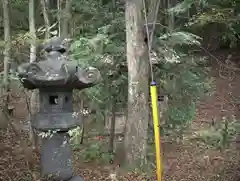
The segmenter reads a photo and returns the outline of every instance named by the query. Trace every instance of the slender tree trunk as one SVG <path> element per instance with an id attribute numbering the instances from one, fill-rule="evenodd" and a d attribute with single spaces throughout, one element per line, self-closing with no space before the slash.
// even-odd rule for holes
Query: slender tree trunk
<path id="1" fill-rule="evenodd" d="M 46 31 L 45 29 L 45 39 L 49 39 L 50 37 L 50 25 L 48 13 L 48 3 L 46 3 L 46 0 L 41 0 L 41 3 L 44 20 L 45 26 Z"/>
<path id="2" fill-rule="evenodd" d="M 124 145 L 126 153 L 125 164 L 127 163 L 128 165 L 137 166 L 145 164 L 146 159 L 147 137 L 147 133 L 149 114 L 148 97 L 149 99 L 149 61 L 147 55 L 147 46 L 145 45 L 142 24 L 144 20 L 142 13 L 143 7 L 142 1 L 136 0 L 127 0 L 126 3 L 125 17 L 126 21 L 126 31 L 127 51 L 128 73 L 128 121 L 126 122 L 125 135 Z"/>
<path id="3" fill-rule="evenodd" d="M 29 28 L 31 39 L 30 56 L 30 62 L 34 62 L 36 59 L 36 36 L 35 19 L 35 12 L 34 14 L 35 8 L 34 9 L 35 5 L 35 4 L 34 0 L 29 0 Z"/>
<path id="4" fill-rule="evenodd" d="M 168 0 L 163 0 L 162 4 L 163 2 L 162 10 L 164 13 L 164 21 L 163 19 L 164 23 L 163 21 L 164 26 L 165 26 L 163 34 L 164 33 L 168 33 L 168 17 L 167 13 L 168 5 Z"/>
<path id="5" fill-rule="evenodd" d="M 61 28 L 62 24 L 61 26 L 62 22 L 62 17 L 61 19 L 62 15 L 62 0 L 57 0 L 57 4 L 58 16 L 58 35 L 60 38 L 61 34 L 61 30 L 62 32 Z"/>
<path id="6" fill-rule="evenodd" d="M 155 23 L 156 23 L 156 21 L 159 10 L 161 2 L 161 0 L 151 0 L 149 5 L 148 8 L 148 21 L 150 24 Z"/>
<path id="7" fill-rule="evenodd" d="M 84 107 L 84 102 L 85 101 L 81 100 L 80 109 L 80 111 L 82 115 L 82 127 L 81 131 L 82 129 L 81 135 L 80 144 L 83 144 L 85 132 L 85 122 Z"/>
<path id="8" fill-rule="evenodd" d="M 169 33 L 173 33 L 174 29 L 175 21 L 175 17 L 173 12 L 172 11 L 169 15 L 168 13 L 168 31 Z M 168 0 L 168 9 L 172 8 L 174 4 L 174 1 L 172 0 Z"/>
<path id="9" fill-rule="evenodd" d="M 50 8 L 50 1 L 49 0 L 45 0 L 46 6 L 46 8 L 47 6 L 49 10 Z M 55 2 L 56 2 L 56 1 L 55 0 Z"/>
<path id="10" fill-rule="evenodd" d="M 9 1 L 7 0 L 2 0 L 3 13 L 3 17 L 4 35 L 4 40 L 5 44 L 4 49 L 3 55 L 4 53 L 4 88 L 7 93 L 8 90 L 8 81 L 9 65 L 10 61 L 11 45 L 10 25 L 9 8 Z"/>
<path id="11" fill-rule="evenodd" d="M 165 14 L 164 9 L 165 11 L 164 7 L 164 3 L 165 5 L 164 0 L 160 0 L 159 7 L 159 11 L 158 15 L 159 21 L 158 22 L 162 25 L 159 27 L 159 31 L 163 33 L 164 33 L 164 29 L 166 28 L 164 28 L 165 22 Z"/>
<path id="12" fill-rule="evenodd" d="M 116 10 L 116 0 L 112 0 L 112 6 L 113 18 L 115 18 Z"/>
<path id="13" fill-rule="evenodd" d="M 152 0 L 148 3 L 150 3 L 148 7 L 147 21 L 149 25 L 148 24 L 149 32 L 149 41 L 148 46 L 149 44 L 150 48 L 149 47 L 150 51 L 153 43 L 154 30 L 155 31 L 157 21 L 158 17 L 159 10 L 161 2 L 161 0 Z"/>
<path id="14" fill-rule="evenodd" d="M 70 27 L 69 29 L 70 25 L 71 11 L 72 4 L 71 0 L 66 0 L 65 6 L 63 14 L 63 21 L 61 29 L 62 28 L 61 36 L 63 37 L 67 37 L 68 36 L 70 32 L 69 33 Z"/>
<path id="15" fill-rule="evenodd" d="M 71 20 L 69 23 L 69 27 L 70 31 L 69 29 L 69 35 L 70 37 L 74 37 L 75 24 L 74 20 Z M 70 19 L 71 19 L 71 18 L 70 17 Z"/>
<path id="16" fill-rule="evenodd" d="M 115 131 L 115 127 L 116 115 L 116 111 L 117 105 L 116 101 L 113 101 L 112 109 L 111 118 L 110 132 L 109 145 L 109 152 L 113 153 L 114 151 L 114 147 Z"/>
<path id="17" fill-rule="evenodd" d="M 35 1 L 33 0 L 29 0 L 29 29 L 31 37 L 30 57 L 30 61 L 31 63 L 36 61 L 36 36 L 35 19 Z M 39 102 L 38 99 L 39 96 L 37 90 L 34 90 L 31 95 L 30 100 L 29 121 L 30 120 L 31 122 L 31 115 L 37 112 Z M 37 138 L 35 133 L 34 130 L 30 124 L 30 128 L 29 135 L 30 139 L 34 148 L 36 147 L 36 140 Z"/>

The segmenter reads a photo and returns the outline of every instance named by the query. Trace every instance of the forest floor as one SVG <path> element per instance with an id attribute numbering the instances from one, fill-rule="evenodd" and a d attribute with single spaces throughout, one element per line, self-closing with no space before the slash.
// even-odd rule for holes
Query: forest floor
<path id="1" fill-rule="evenodd" d="M 240 154 L 238 151 L 240 147 L 238 143 L 232 142 L 228 148 L 220 151 L 219 149 L 202 144 L 196 140 L 192 141 L 189 137 L 193 136 L 196 132 L 209 128 L 213 120 L 220 121 L 224 116 L 230 118 L 234 115 L 238 120 L 240 117 L 240 108 L 237 100 L 240 95 L 240 86 L 237 74 L 233 80 L 230 80 L 226 77 L 219 76 L 219 66 L 214 66 L 211 74 L 215 79 L 215 89 L 212 95 L 201 101 L 198 106 L 197 118 L 194 121 L 190 130 L 191 135 L 185 135 L 184 141 L 178 143 L 168 141 L 167 139 L 163 139 L 162 143 L 163 159 L 164 181 L 240 181 Z M 20 135 L 16 135 L 10 128 L 6 130 L 0 130 L 0 181 L 38 181 L 39 171 L 39 157 L 38 153 L 32 151 L 28 145 L 27 147 L 27 135 L 23 130 Z M 74 165 L 76 173 L 82 176 L 87 181 L 102 181 L 107 180 L 111 181 L 111 174 L 115 174 L 114 167 L 107 165 L 97 165 L 93 163 L 84 163 L 76 159 Z M 150 177 L 145 174 L 133 173 L 129 173 L 122 176 L 117 175 L 119 181 L 125 181 L 129 180 L 134 181 L 154 181 L 155 179 L 152 172 Z M 26 107 L 23 99 L 15 99 L 14 105 L 17 109 L 15 114 L 19 121 L 24 121 L 26 114 Z"/>

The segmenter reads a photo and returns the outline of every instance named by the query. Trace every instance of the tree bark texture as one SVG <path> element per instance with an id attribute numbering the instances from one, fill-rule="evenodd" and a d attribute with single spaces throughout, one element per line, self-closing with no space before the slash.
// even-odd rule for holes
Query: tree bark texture
<path id="1" fill-rule="evenodd" d="M 70 32 L 69 33 L 70 27 L 71 11 L 72 4 L 71 0 L 66 0 L 65 7 L 63 12 L 61 16 L 64 18 L 62 18 L 63 22 L 60 24 L 62 24 L 61 31 L 62 31 L 61 34 L 62 37 L 66 37 L 68 36 Z"/>
<path id="2" fill-rule="evenodd" d="M 61 30 L 62 32 L 61 28 L 62 24 L 61 26 L 62 22 L 62 14 L 61 16 L 62 12 L 61 13 L 62 9 L 62 0 L 57 0 L 57 4 L 58 14 L 58 35 L 60 38 L 61 34 Z"/>
<path id="3" fill-rule="evenodd" d="M 29 0 L 29 30 L 31 35 L 31 39 L 30 56 L 30 61 L 31 63 L 36 61 L 36 36 L 35 19 L 35 12 L 34 14 L 35 8 L 35 4 L 34 0 Z M 31 109 L 30 111 L 31 113 L 35 113 L 38 106 L 38 102 L 37 97 L 38 97 L 37 92 L 38 91 L 34 90 L 31 96 L 30 105 Z"/>
<path id="4" fill-rule="evenodd" d="M 35 19 L 35 12 L 34 14 L 35 8 L 34 9 L 35 5 L 35 4 L 34 0 L 29 0 L 29 28 L 31 39 L 30 56 L 30 62 L 34 62 L 36 59 L 36 36 Z"/>
<path id="5" fill-rule="evenodd" d="M 5 91 L 7 91 L 8 85 L 8 79 L 9 67 L 10 59 L 11 43 L 10 26 L 9 9 L 9 1 L 7 0 L 2 0 L 3 13 L 3 17 L 4 35 L 4 44 L 5 42 L 4 50 L 3 55 L 4 53 L 4 85 Z"/>
<path id="6" fill-rule="evenodd" d="M 125 153 L 126 155 L 125 160 L 125 164 L 133 166 L 139 166 L 139 164 L 145 164 L 146 159 L 147 139 L 147 133 L 149 114 L 148 98 L 149 96 L 149 61 L 147 55 L 147 47 L 144 41 L 143 28 L 144 17 L 142 13 L 143 8 L 143 4 L 141 0 L 127 0 L 125 9 L 126 29 L 127 52 L 128 74 L 128 119 L 126 123 L 124 143 Z"/>
<path id="7" fill-rule="evenodd" d="M 175 22 L 175 18 L 174 13 L 170 13 L 169 15 L 168 13 L 168 31 L 169 33 L 173 33 L 174 29 Z M 175 4 L 176 3 L 172 0 L 168 0 L 168 9 L 172 8 Z"/>
<path id="8" fill-rule="evenodd" d="M 50 37 L 50 25 L 48 13 L 48 7 L 46 1 L 47 0 L 41 0 L 41 3 L 44 20 L 45 26 L 45 39 L 49 39 Z"/>
<path id="9" fill-rule="evenodd" d="M 147 14 L 148 19 L 148 23 L 153 24 L 151 23 L 156 23 L 157 16 L 159 11 L 161 0 L 151 0 L 149 3 L 148 12 L 148 16 Z"/>
<path id="10" fill-rule="evenodd" d="M 109 152 L 113 153 L 114 152 L 114 148 L 115 132 L 115 128 L 116 114 L 117 102 L 114 100 L 113 102 L 111 114 L 111 121 L 110 130 L 109 145 Z"/>
<path id="11" fill-rule="evenodd" d="M 31 38 L 30 55 L 30 61 L 31 63 L 36 61 L 36 41 L 37 37 L 36 36 L 35 19 L 35 1 L 33 0 L 29 0 L 29 29 Z M 33 90 L 32 94 L 31 92 L 30 101 L 29 119 L 31 122 L 31 115 L 37 112 L 37 109 L 39 105 L 39 103 L 38 99 L 39 95 L 37 90 Z M 32 143 L 33 147 L 36 147 L 37 145 L 36 140 L 37 142 L 37 136 L 32 126 L 30 124 L 30 127 L 29 136 Z"/>

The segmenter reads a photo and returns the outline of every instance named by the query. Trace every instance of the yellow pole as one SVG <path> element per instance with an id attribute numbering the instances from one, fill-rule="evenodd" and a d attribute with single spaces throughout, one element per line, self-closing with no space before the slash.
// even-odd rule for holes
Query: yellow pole
<path id="1" fill-rule="evenodd" d="M 162 179 L 162 172 L 161 157 L 160 134 L 160 123 L 159 119 L 158 104 L 157 87 L 155 82 L 152 82 L 150 89 L 151 96 L 152 108 L 153 121 L 154 127 L 155 142 L 156 156 L 156 167 L 157 177 L 157 181 L 161 181 Z"/>

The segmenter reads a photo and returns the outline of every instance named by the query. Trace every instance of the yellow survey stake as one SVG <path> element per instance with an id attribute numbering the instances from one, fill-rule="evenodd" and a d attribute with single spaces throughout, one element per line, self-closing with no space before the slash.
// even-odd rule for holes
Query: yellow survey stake
<path id="1" fill-rule="evenodd" d="M 157 87 L 155 82 L 152 82 L 150 89 L 151 97 L 152 108 L 152 112 L 154 128 L 155 143 L 156 155 L 156 167 L 157 177 L 157 181 L 162 181 L 162 169 L 161 160 L 161 156 L 160 133 L 160 123 L 159 119 L 158 104 L 158 100 Z"/>

